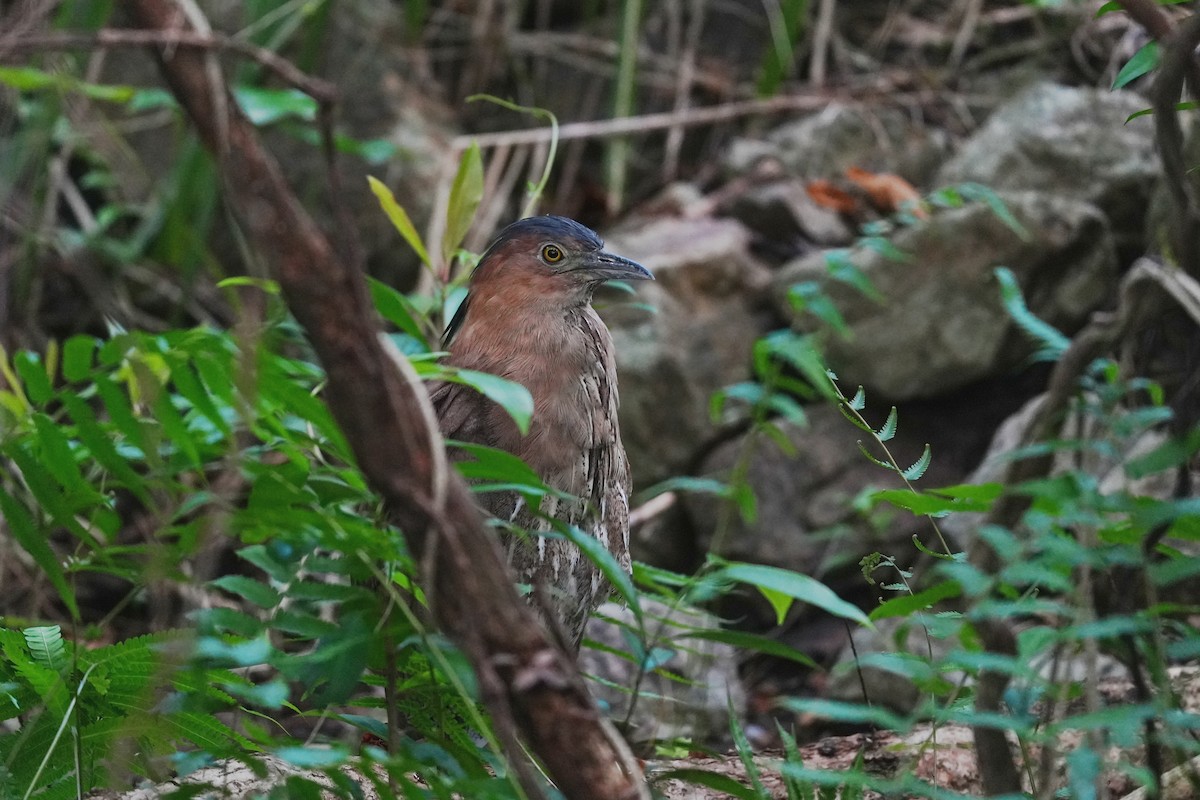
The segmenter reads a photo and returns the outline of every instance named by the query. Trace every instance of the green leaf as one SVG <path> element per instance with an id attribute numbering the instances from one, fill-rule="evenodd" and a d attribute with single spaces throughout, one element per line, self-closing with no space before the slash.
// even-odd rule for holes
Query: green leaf
<path id="1" fill-rule="evenodd" d="M 696 629 L 679 636 L 685 647 L 688 640 L 697 639 L 724 643 L 741 650 L 750 650 L 796 662 L 814 668 L 818 667 L 815 661 L 805 654 L 794 648 L 777 640 L 762 635 L 739 631 L 723 629 Z"/>
<path id="2" fill-rule="evenodd" d="M 1148 73 L 1157 67 L 1160 61 L 1160 47 L 1157 42 L 1152 40 L 1148 42 L 1134 54 L 1118 73 L 1111 88 L 1115 90 L 1123 87 L 1140 77 Z"/>
<path id="3" fill-rule="evenodd" d="M 1182 437 L 1172 437 L 1151 451 L 1129 461 L 1125 465 L 1126 474 L 1131 478 L 1138 479 L 1154 473 L 1173 468 L 1185 463 L 1200 450 L 1200 427 L 1196 427 Z"/>
<path id="4" fill-rule="evenodd" d="M 275 749 L 275 755 L 295 766 L 308 769 L 322 769 L 336 767 L 346 762 L 350 756 L 350 752 L 343 746 L 321 747 L 286 746 Z"/>
<path id="5" fill-rule="evenodd" d="M 906 617 L 918 611 L 924 611 L 943 600 L 959 596 L 962 589 L 956 581 L 944 581 L 920 592 L 913 594 L 907 594 L 883 602 L 872 611 L 869 616 L 872 621 L 897 617 Z"/>
<path id="6" fill-rule="evenodd" d="M 122 482 L 123 487 L 134 493 L 143 503 L 150 505 L 151 501 L 145 490 L 143 478 L 129 465 L 129 459 L 119 454 L 114 443 L 114 435 L 98 423 L 90 406 L 77 395 L 71 392 L 64 392 L 61 401 L 75 424 L 76 434 L 95 462 L 106 469 Z"/>
<path id="7" fill-rule="evenodd" d="M 51 670 L 61 673 L 69 666 L 69 662 L 65 644 L 62 637 L 61 628 L 56 625 L 26 628 L 23 632 L 27 645 L 36 663 Z"/>
<path id="8" fill-rule="evenodd" d="M 1176 111 L 1191 111 L 1200 108 L 1200 102 L 1196 101 L 1183 101 L 1175 104 Z M 1146 108 L 1133 113 L 1126 118 L 1125 122 L 1127 123 L 1137 118 L 1154 114 L 1154 108 Z"/>
<path id="9" fill-rule="evenodd" d="M 614 556 L 598 539 L 585 533 L 575 526 L 556 525 L 566 538 L 578 547 L 585 556 L 597 566 L 614 587 L 633 612 L 641 626 L 644 618 L 637 591 L 633 584 L 631 575 L 623 569 Z"/>
<path id="10" fill-rule="evenodd" d="M 33 417 L 37 434 L 37 444 L 40 450 L 40 460 L 42 464 L 68 494 L 72 501 L 83 499 L 93 501 L 100 498 L 98 494 L 88 481 L 82 475 L 71 446 L 60 427 L 44 414 L 38 413 Z"/>
<path id="11" fill-rule="evenodd" d="M 45 405 L 55 395 L 46 367 L 37 355 L 28 351 L 18 351 L 13 357 L 13 364 L 16 371 L 22 380 L 26 395 L 34 404 Z"/>
<path id="12" fill-rule="evenodd" d="M 93 356 L 99 342 L 95 337 L 84 335 L 76 335 L 68 339 L 63 347 L 62 373 L 67 380 L 75 382 L 84 380 L 90 374 Z"/>
<path id="13" fill-rule="evenodd" d="M 402 331 L 428 346 L 425 332 L 417 320 L 420 315 L 409 298 L 392 287 L 372 277 L 368 277 L 368 283 L 373 303 L 381 316 Z"/>
<path id="14" fill-rule="evenodd" d="M 862 411 L 865 407 L 866 403 L 865 396 L 865 392 L 863 386 L 859 385 L 853 398 L 846 402 L 846 405 L 850 408 L 856 411 Z"/>
<path id="15" fill-rule="evenodd" d="M 76 91 L 94 100 L 113 102 L 126 102 L 135 95 L 134 87 L 113 85 L 102 85 L 79 81 L 65 73 L 50 73 L 31 67 L 0 67 L 0 82 L 8 85 L 19 91 L 56 90 L 62 92 Z"/>
<path id="16" fill-rule="evenodd" d="M 512 418 L 523 435 L 528 433 L 534 408 L 533 399 L 529 391 L 519 383 L 484 372 L 466 369 L 456 369 L 447 374 L 445 378 L 471 387 L 502 407 Z"/>
<path id="17" fill-rule="evenodd" d="M 660 783 L 670 780 L 677 780 L 712 789 L 739 800 L 755 800 L 761 796 L 753 789 L 726 775 L 697 768 L 681 768 L 650 774 L 651 783 Z"/>
<path id="18" fill-rule="evenodd" d="M 278 605 L 281 599 L 279 593 L 265 584 L 250 577 L 237 575 L 226 575 L 213 580 L 210 584 L 237 595 L 262 608 L 273 608 Z"/>
<path id="19" fill-rule="evenodd" d="M 316 100 L 298 89 L 269 89 L 247 86 L 235 86 L 232 92 L 239 106 L 251 123 L 257 126 L 265 126 L 282 120 L 291 118 L 303 121 L 312 121 L 316 118 L 318 107 Z"/>
<path id="20" fill-rule="evenodd" d="M 899 473 L 907 480 L 915 481 L 921 478 L 925 473 L 931 462 L 931 446 L 926 442 L 924 450 L 920 458 L 910 466 Z"/>
<path id="21" fill-rule="evenodd" d="M 1041 347 L 1033 356 L 1035 360 L 1058 360 L 1070 345 L 1070 340 L 1058 330 L 1032 313 L 1025 302 L 1020 285 L 1012 271 L 1004 267 L 996 267 L 994 273 L 1000 285 L 1002 302 L 1016 324 Z"/>
<path id="22" fill-rule="evenodd" d="M 281 289 L 278 282 L 270 279 L 251 277 L 253 276 L 234 276 L 217 281 L 217 288 L 243 287 L 248 286 L 256 288 L 265 293 L 273 296 L 277 296 L 281 294 Z"/>
<path id="23" fill-rule="evenodd" d="M 808 382 L 822 397 L 832 400 L 837 399 L 837 392 L 830 378 L 824 362 L 811 337 L 798 335 L 791 331 L 785 330 L 772 333 L 760 340 L 761 345 L 769 355 L 776 357 L 800 372 Z"/>
<path id="24" fill-rule="evenodd" d="M 876 432 L 877 437 L 882 443 L 891 440 L 895 436 L 897 428 L 897 408 L 892 406 L 888 417 L 883 427 Z"/>
<path id="25" fill-rule="evenodd" d="M 396 229 L 426 266 L 430 263 L 428 253 L 422 240 L 406 211 L 395 199 L 394 195 L 386 185 L 372 176 L 367 176 L 368 183 L 385 213 Z"/>
<path id="26" fill-rule="evenodd" d="M 58 558 L 49 545 L 46 533 L 39 529 L 28 510 L 0 485 L 0 515 L 5 520 L 8 531 L 33 559 L 69 610 L 72 619 L 79 619 L 79 611 L 72 588 L 68 582 Z"/>
<path id="27" fill-rule="evenodd" d="M 483 195 L 483 175 L 481 151 L 477 141 L 473 143 L 464 151 L 451 189 L 448 203 L 446 229 L 442 244 L 443 261 L 448 263 L 464 239 L 473 221 Z"/>
<path id="28" fill-rule="evenodd" d="M 802 601 L 822 609 L 836 616 L 857 622 L 867 627 L 874 627 L 867 615 L 855 606 L 843 600 L 824 584 L 806 575 L 770 566 L 731 562 L 722 567 L 717 574 L 725 580 L 749 584 L 759 589 L 771 600 L 769 593 Z"/>

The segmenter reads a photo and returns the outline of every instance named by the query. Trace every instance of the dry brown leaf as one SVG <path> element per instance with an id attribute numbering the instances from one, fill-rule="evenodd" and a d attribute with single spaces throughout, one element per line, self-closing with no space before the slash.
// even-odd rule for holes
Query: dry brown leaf
<path id="1" fill-rule="evenodd" d="M 877 209 L 884 213 L 893 213 L 900 210 L 907 210 L 914 216 L 920 219 L 928 219 L 928 213 L 921 204 L 920 194 L 909 182 L 897 175 L 889 173 L 872 173 L 856 167 L 850 167 L 844 172 L 847 178 L 865 191 Z"/>
<path id="2" fill-rule="evenodd" d="M 860 201 L 854 196 L 827 180 L 818 179 L 810 182 L 806 185 L 806 190 L 810 198 L 818 205 L 849 215 L 856 215 L 862 210 Z"/>

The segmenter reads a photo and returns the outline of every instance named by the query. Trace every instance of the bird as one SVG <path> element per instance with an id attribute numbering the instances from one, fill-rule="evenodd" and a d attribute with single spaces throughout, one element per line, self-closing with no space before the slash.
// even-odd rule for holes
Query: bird
<path id="1" fill-rule="evenodd" d="M 444 438 L 501 449 L 522 459 L 551 490 L 535 509 L 516 491 L 477 494 L 482 510 L 500 522 L 502 542 L 517 580 L 543 591 L 559 631 L 577 653 L 589 615 L 612 594 L 612 586 L 594 562 L 563 536 L 544 536 L 558 523 L 574 526 L 600 542 L 627 573 L 631 569 L 628 522 L 632 474 L 619 431 L 617 374 L 612 336 L 592 305 L 593 291 L 609 280 L 653 280 L 651 273 L 639 263 L 606 251 L 602 239 L 591 229 L 569 218 L 549 215 L 524 218 L 505 227 L 485 251 L 468 281 L 467 294 L 442 336 L 448 367 L 484 371 L 522 384 L 533 397 L 533 414 L 525 435 L 503 408 L 466 384 L 448 381 L 431 384 L 429 393 Z M 450 456 L 458 461 L 468 457 L 461 449 Z"/>

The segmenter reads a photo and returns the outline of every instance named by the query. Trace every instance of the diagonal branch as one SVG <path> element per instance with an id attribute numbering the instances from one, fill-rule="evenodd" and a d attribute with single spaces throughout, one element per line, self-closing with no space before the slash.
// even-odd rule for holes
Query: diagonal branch
<path id="1" fill-rule="evenodd" d="M 363 275 L 337 258 L 328 239 L 293 196 L 275 161 L 263 148 L 254 129 L 231 101 L 220 76 L 209 71 L 205 53 L 197 48 L 154 46 L 163 74 L 208 150 L 216 155 L 227 201 L 244 224 L 249 241 L 268 261 L 292 312 L 303 326 L 328 375 L 327 401 L 368 481 L 383 498 L 423 569 L 422 578 L 437 621 L 471 661 L 503 741 L 515 742 L 514 726 L 568 798 L 645 798 L 641 775 L 622 743 L 609 733 L 572 661 L 549 640 L 532 610 L 519 599 L 494 536 L 488 533 L 461 477 L 445 468 L 444 451 L 424 389 L 382 346 Z M 192 30 L 172 0 L 129 0 L 130 14 L 147 30 L 182 35 Z M 510 745 L 510 758 L 523 756 Z"/>

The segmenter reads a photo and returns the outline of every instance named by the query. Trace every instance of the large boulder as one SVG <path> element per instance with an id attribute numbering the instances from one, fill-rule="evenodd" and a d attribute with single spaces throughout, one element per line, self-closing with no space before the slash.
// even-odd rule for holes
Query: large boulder
<path id="1" fill-rule="evenodd" d="M 938 184 L 977 182 L 998 190 L 1033 190 L 1092 203 L 1106 213 L 1121 246 L 1135 247 L 1140 239 L 1148 200 L 1161 168 L 1155 148 L 1153 118 L 1148 116 L 1127 121 L 1131 115 L 1150 106 L 1149 101 L 1135 93 L 1041 83 L 1022 92 L 1000 107 L 939 172 Z"/>
<path id="2" fill-rule="evenodd" d="M 723 501 L 710 495 L 688 494 L 682 499 L 700 546 L 730 559 L 773 565 L 821 578 L 848 578 L 846 589 L 862 589 L 865 585 L 855 566 L 864 555 L 905 541 L 914 533 L 927 534 L 926 524 L 910 515 L 880 510 L 866 514 L 854 500 L 868 486 L 890 485 L 896 478 L 862 456 L 856 442 L 864 437 L 834 406 L 822 404 L 806 408 L 808 424 L 802 427 L 781 423 L 782 439 L 751 433 L 722 444 L 705 457 L 701 470 L 704 476 L 728 480 L 735 471 L 744 470 L 744 479 L 756 497 L 755 515 L 750 520 L 721 509 Z M 901 420 L 896 438 L 888 445 L 905 466 L 918 459 L 927 440 L 921 431 Z M 923 481 L 934 485 L 958 480 L 961 476 L 940 459 L 935 459 Z"/>
<path id="3" fill-rule="evenodd" d="M 753 343 L 775 323 L 766 301 L 770 273 L 749 254 L 750 232 L 735 220 L 706 218 L 688 219 L 661 217 L 631 225 L 608 235 L 608 248 L 641 262 L 654 273 L 655 281 L 636 285 L 637 303 L 616 305 L 601 309 L 614 336 L 621 389 L 620 423 L 637 485 L 641 487 L 687 470 L 701 450 L 718 436 L 723 426 L 710 418 L 710 397 L 715 391 L 749 378 Z"/>
<path id="4" fill-rule="evenodd" d="M 893 401 L 934 396 L 979 380 L 1004 374 L 1029 356 L 1034 346 L 1016 327 L 1002 303 L 994 268 L 1005 265 L 1016 275 L 1032 312 L 1068 333 L 1078 328 L 1090 312 L 1112 297 L 1118 265 L 1113 240 L 1103 213 L 1089 203 L 1042 193 L 1024 192 L 1001 195 L 1004 204 L 1027 234 L 1023 238 L 985 203 L 937 212 L 932 218 L 898 230 L 890 241 L 905 256 L 901 259 L 867 246 L 849 252 L 849 261 L 875 285 L 884 300 L 873 299 L 830 275 L 825 254 L 816 253 L 784 265 L 775 280 L 777 303 L 799 329 L 814 330 L 820 327 L 810 314 L 796 314 L 787 298 L 791 286 L 815 281 L 838 307 L 848 326 L 847 336 L 829 336 L 825 346 L 829 364 L 849 385 L 860 384 Z"/>

